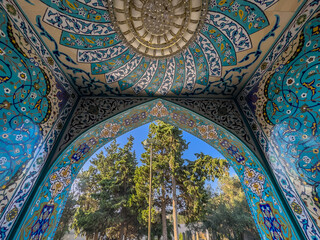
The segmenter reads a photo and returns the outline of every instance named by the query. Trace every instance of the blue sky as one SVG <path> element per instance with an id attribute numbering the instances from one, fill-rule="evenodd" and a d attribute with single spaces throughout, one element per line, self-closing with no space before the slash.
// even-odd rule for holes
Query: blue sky
<path id="1" fill-rule="evenodd" d="M 189 148 L 184 152 L 183 157 L 184 158 L 192 161 L 196 160 L 195 153 L 199 153 L 202 152 L 213 157 L 224 158 L 218 151 L 208 144 L 198 138 L 187 132 L 183 131 L 183 137 L 189 144 Z M 145 151 L 141 142 L 147 139 L 148 132 L 150 123 L 139 127 L 122 135 L 116 139 L 118 144 L 122 147 L 127 143 L 127 139 L 131 134 L 134 138 L 133 150 L 135 150 L 137 159 L 139 161 L 141 154 Z M 105 149 L 103 148 L 107 146 L 111 143 L 108 143 L 97 151 L 90 159 L 95 157 L 99 153 Z M 87 161 L 83 167 L 83 170 L 87 170 L 90 165 L 90 161 Z M 217 182 L 213 183 L 208 181 L 207 184 L 210 184 L 214 189 L 217 185 Z M 230 174 L 231 176 L 235 175 L 233 168 L 230 168 Z"/>

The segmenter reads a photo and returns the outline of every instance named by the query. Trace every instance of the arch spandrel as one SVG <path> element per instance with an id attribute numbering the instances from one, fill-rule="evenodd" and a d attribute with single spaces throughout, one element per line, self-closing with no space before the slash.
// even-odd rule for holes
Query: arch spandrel
<path id="1" fill-rule="evenodd" d="M 42 183 L 27 213 L 18 233 L 17 232 L 14 239 L 30 239 L 40 234 L 45 239 L 52 235 L 55 227 L 62 212 L 62 205 L 67 196 L 72 183 L 85 161 L 97 150 L 106 143 L 128 131 L 147 123 L 158 119 L 177 126 L 203 140 L 221 152 L 230 162 L 237 173 L 243 185 L 249 204 L 262 239 L 273 239 L 277 237 L 280 239 L 300 239 L 296 234 L 288 217 L 269 178 L 261 166 L 258 160 L 245 144 L 238 140 L 235 136 L 213 122 L 170 102 L 163 100 L 155 100 L 135 107 L 102 122 L 81 135 L 66 148 L 48 172 L 45 179 Z"/>
<path id="2" fill-rule="evenodd" d="M 72 141 L 77 137 L 93 126 L 104 120 L 113 116 L 121 112 L 148 101 L 153 100 L 149 98 L 120 98 L 94 97 L 81 98 L 76 108 L 72 118 L 69 123 L 60 143 L 59 142 L 58 150 L 56 156 Z"/>
<path id="3" fill-rule="evenodd" d="M 201 115 L 208 119 L 225 128 L 235 135 L 245 143 L 255 154 L 259 156 L 259 154 L 256 146 L 243 119 L 241 118 L 241 114 L 234 100 L 232 99 L 197 99 L 175 98 L 169 98 L 165 100 L 167 100 L 177 104 Z"/>
<path id="4" fill-rule="evenodd" d="M 78 136 L 83 133 L 94 125 L 97 124 L 105 119 L 138 105 L 153 100 L 149 98 L 123 98 L 119 99 L 117 98 L 95 97 L 88 97 L 80 99 L 72 118 L 68 124 L 68 125 L 56 152 L 55 157 L 72 141 Z M 207 99 L 195 99 L 173 98 L 167 98 L 166 100 L 177 104 L 201 115 L 225 128 L 242 140 L 253 152 L 259 156 L 259 153 L 246 125 L 235 103 L 233 99 L 217 99 L 213 100 Z"/>
<path id="5" fill-rule="evenodd" d="M 249 123 L 256 126 L 254 133 L 267 158 L 287 201 L 300 224 L 310 239 L 319 238 L 320 215 L 319 194 L 319 129 L 319 64 L 319 24 L 320 18 L 318 5 L 313 2 L 308 2 L 295 17 L 290 26 L 283 34 L 282 38 L 277 42 L 241 93 L 238 99 Z"/>

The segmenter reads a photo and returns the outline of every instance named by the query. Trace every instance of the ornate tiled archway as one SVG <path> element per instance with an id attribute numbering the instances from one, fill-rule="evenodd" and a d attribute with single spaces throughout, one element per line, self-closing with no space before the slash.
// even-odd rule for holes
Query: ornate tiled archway
<path id="1" fill-rule="evenodd" d="M 319 168 L 319 93 L 320 85 L 319 72 L 320 0 L 314 0 L 279 0 L 203 0 L 203 9 L 208 11 L 204 19 L 199 18 L 199 29 L 187 29 L 194 32 L 195 36 L 173 56 L 166 58 L 149 58 L 130 47 L 114 21 L 110 18 L 109 11 L 115 10 L 109 5 L 118 1 L 95 0 L 1 0 L 0 5 L 0 230 L 0 239 L 11 239 L 17 233 L 25 230 L 24 215 L 28 218 L 25 223 L 31 229 L 38 220 L 41 210 L 33 198 L 46 177 L 49 169 L 66 148 L 75 147 L 79 137 L 91 132 L 92 127 L 123 112 L 149 105 L 158 96 L 177 105 L 161 101 L 171 114 L 173 108 L 180 108 L 183 114 L 190 114 L 213 124 L 216 132 L 236 136 L 238 150 L 252 154 L 255 164 L 264 168 L 265 184 L 270 184 L 279 195 L 273 207 L 295 231 L 300 239 L 320 239 Z M 188 130 L 185 118 L 169 116 L 162 118 Z M 205 139 L 223 150 L 217 139 Z M 260 219 L 264 219 L 262 210 L 252 202 L 252 209 L 260 210 Z M 57 208 L 48 207 L 47 213 L 52 215 Z M 272 235 L 266 235 L 262 225 L 261 232 L 264 237 L 272 239 Z M 203 138 L 198 127 L 193 134 Z M 250 191 L 255 200 L 263 198 Z M 246 166 L 234 163 L 245 172 Z M 90 154 L 89 148 L 83 149 L 83 153 Z M 178 27 L 167 21 L 166 26 Z M 270 186 L 265 185 L 263 195 Z M 47 193 L 51 187 L 49 178 Z M 166 34 L 162 27 L 159 32 Z"/>
<path id="2" fill-rule="evenodd" d="M 228 131 L 209 120 L 195 113 L 177 105 L 164 100 L 155 100 L 132 108 L 100 123 L 79 136 L 69 145 L 55 161 L 51 168 L 47 172 L 45 179 L 41 183 L 20 227 L 21 230 L 14 235 L 14 239 L 21 239 L 41 237 L 46 238 L 52 235 L 62 212 L 61 206 L 66 199 L 72 183 L 85 161 L 98 149 L 106 143 L 126 132 L 151 121 L 158 119 L 176 125 L 203 140 L 220 151 L 228 159 L 240 178 L 248 200 L 249 205 L 262 238 L 273 239 L 300 239 L 295 231 L 284 207 L 270 179 L 256 157 L 243 142 Z"/>

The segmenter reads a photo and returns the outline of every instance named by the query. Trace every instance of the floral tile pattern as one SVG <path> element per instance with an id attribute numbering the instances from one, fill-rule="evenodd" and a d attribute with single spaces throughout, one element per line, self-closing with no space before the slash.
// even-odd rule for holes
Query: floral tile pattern
<path id="1" fill-rule="evenodd" d="M 171 58 L 160 60 L 151 60 L 137 54 L 122 41 L 111 21 L 107 4 L 102 1 L 63 0 L 59 1 L 34 1 L 18 0 L 18 4 L 25 10 L 24 12 L 51 50 L 53 55 L 80 94 L 85 95 L 99 95 L 156 96 L 231 95 L 236 93 L 250 76 L 248 69 L 254 69 L 260 58 L 272 43 L 271 37 L 278 33 L 278 29 L 284 27 L 288 20 L 283 20 L 273 15 L 272 26 L 266 14 L 270 7 L 280 4 L 277 0 L 262 1 L 226 0 L 221 1 L 215 0 L 208 0 L 208 11 L 202 28 L 193 43 L 181 53 Z M 34 14 L 34 7 L 39 9 L 39 14 Z M 293 1 L 293 6 L 299 6 L 298 1 Z M 32 8 L 32 14 L 27 10 Z"/>
<path id="2" fill-rule="evenodd" d="M 311 236 L 319 238 L 318 226 L 320 226 L 319 217 L 320 216 L 318 167 L 319 159 L 319 111 L 319 91 L 320 87 L 319 76 L 319 31 L 320 17 L 318 7 L 319 3 L 310 2 L 301 12 L 286 33 L 287 37 L 277 43 L 274 49 L 280 49 L 271 52 L 269 56 L 245 88 L 239 99 L 246 99 L 246 104 L 242 105 L 245 113 L 250 122 L 251 126 L 255 125 L 255 132 L 275 173 L 288 201 L 300 224 Z M 264 73 L 258 77 L 262 70 Z"/>
<path id="3" fill-rule="evenodd" d="M 44 220 L 43 214 L 49 207 L 57 209 L 53 206 L 61 206 L 65 201 L 73 181 L 84 163 L 95 151 L 106 143 L 126 132 L 154 120 L 159 119 L 174 125 L 176 125 L 203 140 L 217 149 L 229 160 L 241 180 L 253 214 L 262 238 L 267 239 L 294 239 L 298 239 L 294 230 L 291 226 L 290 221 L 287 216 L 269 179 L 258 160 L 251 151 L 234 136 L 224 129 L 212 122 L 196 114 L 176 105 L 163 100 L 156 100 L 142 104 L 124 112 L 120 115 L 108 119 L 85 132 L 63 151 L 51 168 L 41 186 L 38 190 L 33 202 L 28 211 L 20 232 L 16 234 L 15 239 L 32 239 L 38 237 L 45 239 L 51 237 L 61 214 L 61 207 L 55 215 L 46 214 L 47 218 Z M 45 231 L 41 231 L 35 230 L 35 227 L 45 229 Z M 49 220 L 53 224 L 46 225 Z"/>
<path id="4" fill-rule="evenodd" d="M 46 239 L 51 237 L 62 213 L 63 205 L 71 185 L 83 163 L 103 144 L 128 131 L 156 119 L 160 119 L 178 126 L 207 142 L 222 152 L 232 164 L 240 178 L 262 239 L 300 239 L 303 233 L 307 239 L 320 239 L 319 228 L 320 205 L 319 154 L 319 50 L 320 22 L 318 0 L 290 1 L 291 11 L 284 0 L 210 0 L 204 24 L 194 43 L 179 54 L 168 59 L 152 60 L 138 55 L 124 44 L 112 24 L 105 1 L 101 0 L 53 0 L 49 1 L 17 0 L 2 0 L 0 10 L 0 138 L 0 239 L 10 238 L 19 239 Z M 292 213 L 288 212 L 271 177 L 267 174 L 262 164 L 269 164 L 275 176 Z M 47 175 L 39 189 L 32 189 L 40 173 Z M 16 220 L 20 226 L 19 232 L 8 235 Z M 32 191 L 36 193 L 29 206 L 23 206 Z M 26 211 L 24 218 L 16 218 L 24 207 Z M 54 163 L 51 169 L 42 169 L 50 162 Z M 298 8 L 301 7 L 294 17 L 293 22 L 288 22 Z M 167 96 L 169 101 L 152 99 Z M 294 228 L 293 220 L 297 222 L 301 228 Z"/>
<path id="5" fill-rule="evenodd" d="M 35 166 L 40 167 L 44 165 L 43 157 L 45 154 L 44 145 L 47 152 L 51 149 L 57 136 L 61 130 L 57 125 L 63 123 L 66 117 L 70 112 L 74 99 L 71 97 L 72 91 L 68 92 L 64 87 L 62 83 L 56 79 L 55 75 L 42 58 L 19 30 L 13 21 L 8 18 L 4 10 L 0 8 L 1 25 L 0 30 L 0 116 L 0 213 L 1 233 L 5 232 L 7 228 L 2 224 L 5 222 L 11 222 L 16 218 L 22 204 L 31 190 L 34 182 L 30 178 L 35 179 L 39 173 L 34 171 Z M 8 7 L 8 11 L 16 14 L 15 10 Z M 19 198 L 14 197 L 16 193 L 19 193 Z"/>

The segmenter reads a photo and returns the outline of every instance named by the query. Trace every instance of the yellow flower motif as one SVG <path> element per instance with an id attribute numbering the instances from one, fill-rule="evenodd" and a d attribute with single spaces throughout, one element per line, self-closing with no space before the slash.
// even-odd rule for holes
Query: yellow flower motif
<path id="1" fill-rule="evenodd" d="M 112 127 L 112 131 L 114 132 L 118 132 L 120 128 L 120 125 L 115 125 L 115 123 Z"/>
<path id="2" fill-rule="evenodd" d="M 163 102 L 158 102 L 155 107 L 152 108 L 150 112 L 150 113 L 152 116 L 161 117 L 167 116 L 169 113 L 165 106 L 161 103 Z"/>
<path id="3" fill-rule="evenodd" d="M 206 130 L 205 126 L 202 126 L 198 127 L 198 129 L 201 135 L 204 135 L 206 131 Z"/>
<path id="4" fill-rule="evenodd" d="M 255 171 L 255 170 L 247 167 L 244 173 L 244 184 L 251 189 L 251 191 L 255 193 L 260 197 L 262 197 L 262 193 L 264 188 L 265 178 L 260 172 Z"/>
<path id="5" fill-rule="evenodd" d="M 161 115 L 164 116 L 168 114 L 168 113 L 167 109 L 163 107 L 162 109 L 161 107 Z"/>
<path id="6" fill-rule="evenodd" d="M 255 175 L 255 171 L 253 169 L 247 168 L 245 172 L 245 176 L 248 178 L 253 178 Z"/>
<path id="7" fill-rule="evenodd" d="M 59 190 L 61 190 L 63 186 L 64 185 L 60 182 L 58 182 L 54 184 L 56 189 Z"/>
<path id="8" fill-rule="evenodd" d="M 204 139 L 218 139 L 218 136 L 216 131 L 214 127 L 215 126 L 209 125 L 202 125 L 204 126 L 199 126 L 198 128 L 199 132 Z"/>
<path id="9" fill-rule="evenodd" d="M 51 191 L 52 197 L 55 198 L 61 191 L 62 193 L 63 187 L 64 189 L 64 184 L 61 182 L 57 182 L 53 184 L 50 189 Z"/>
<path id="10" fill-rule="evenodd" d="M 68 165 L 67 166 L 60 169 L 60 170 L 53 173 L 49 176 L 51 186 L 50 189 L 51 195 L 54 199 L 59 193 L 61 193 L 65 187 L 71 183 L 71 167 L 72 166 Z"/>
<path id="11" fill-rule="evenodd" d="M 106 138 L 115 137 L 119 130 L 120 130 L 120 125 L 118 124 L 116 124 L 106 123 L 102 131 L 101 132 L 100 137 Z"/>
<path id="12" fill-rule="evenodd" d="M 150 113 L 152 114 L 150 115 L 156 116 L 157 114 L 157 108 L 153 108 Z"/>
<path id="13" fill-rule="evenodd" d="M 9 221 L 13 220 L 17 215 L 18 214 L 18 210 L 15 206 L 13 209 L 9 211 L 9 212 L 6 216 L 6 220 Z"/>
<path id="14" fill-rule="evenodd" d="M 259 189 L 260 185 L 258 183 L 254 183 L 253 186 L 255 189 Z"/>
<path id="15" fill-rule="evenodd" d="M 20 79 L 25 81 L 27 78 L 27 77 L 26 73 L 22 72 L 21 71 L 18 75 L 18 76 Z"/>
<path id="16" fill-rule="evenodd" d="M 209 131 L 208 137 L 209 139 L 213 139 L 217 137 L 216 133 L 212 131 L 210 133 Z"/>
<path id="17" fill-rule="evenodd" d="M 302 209 L 300 205 L 294 201 L 295 202 L 292 202 L 291 206 L 295 213 L 296 212 L 297 214 L 301 214 L 302 213 Z"/>
<path id="18" fill-rule="evenodd" d="M 65 178 L 69 176 L 70 174 L 70 164 L 69 166 L 61 171 L 61 176 Z"/>
<path id="19" fill-rule="evenodd" d="M 50 181 L 53 182 L 57 179 L 57 173 L 56 172 L 54 173 L 50 176 Z"/>

